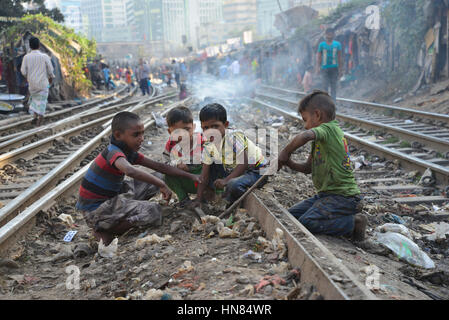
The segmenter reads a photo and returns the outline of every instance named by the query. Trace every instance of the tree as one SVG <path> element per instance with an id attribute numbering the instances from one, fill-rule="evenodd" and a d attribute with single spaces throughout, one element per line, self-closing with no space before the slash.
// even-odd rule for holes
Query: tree
<path id="1" fill-rule="evenodd" d="M 27 13 L 34 14 L 41 13 L 44 15 L 49 17 L 58 22 L 64 22 L 64 17 L 58 8 L 55 8 L 50 10 L 46 8 L 45 4 L 45 0 L 1 0 L 0 13 L 0 18 L 2 18 L 0 21 L 0 30 L 13 24 L 13 21 L 3 21 L 4 18 L 18 18 L 22 17 Z M 23 6 L 25 4 L 29 4 L 33 3 L 36 9 L 28 11 L 27 12 Z"/>

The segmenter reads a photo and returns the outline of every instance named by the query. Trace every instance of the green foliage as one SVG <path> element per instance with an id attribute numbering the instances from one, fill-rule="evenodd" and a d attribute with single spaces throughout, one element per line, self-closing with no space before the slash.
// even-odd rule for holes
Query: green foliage
<path id="1" fill-rule="evenodd" d="M 22 5 L 31 2 L 31 0 L 1 0 L 0 11 L 0 17 L 11 17 L 20 18 L 27 13 Z M 58 8 L 54 8 L 50 10 L 46 8 L 45 4 L 45 0 L 33 0 L 34 6 L 35 4 L 37 9 L 27 12 L 31 14 L 36 14 L 41 13 L 46 16 L 50 17 L 54 20 L 58 22 L 64 22 L 64 16 Z M 0 21 L 0 30 L 15 24 L 11 21 L 6 22 L 4 21 Z"/>
<path id="2" fill-rule="evenodd" d="M 18 22 L 3 32 L 3 34 L 6 38 L 6 43 L 16 42 L 28 31 L 39 38 L 42 43 L 56 53 L 62 67 L 65 81 L 78 93 L 85 94 L 93 84 L 84 75 L 83 67 L 86 65 L 88 59 L 94 58 L 96 54 L 96 45 L 95 41 L 91 41 L 84 37 L 75 33 L 72 29 L 63 26 L 57 23 L 50 18 L 40 14 L 34 15 L 27 15 Z"/>
<path id="3" fill-rule="evenodd" d="M 355 9 L 363 9 L 370 5 L 377 3 L 377 1 L 373 0 L 353 0 L 346 3 L 338 5 L 338 7 L 331 11 L 329 15 L 328 16 L 324 16 L 320 18 L 320 23 L 325 24 L 327 24 L 334 23 L 348 12 Z"/>

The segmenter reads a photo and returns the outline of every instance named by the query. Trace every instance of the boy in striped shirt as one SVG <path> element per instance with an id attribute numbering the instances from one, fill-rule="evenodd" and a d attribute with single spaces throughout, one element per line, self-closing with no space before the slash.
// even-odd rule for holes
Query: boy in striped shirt
<path id="1" fill-rule="evenodd" d="M 140 165 L 171 176 L 181 176 L 199 182 L 199 176 L 152 160 L 138 152 L 144 139 L 144 126 L 137 114 L 129 112 L 119 112 L 112 120 L 112 132 L 111 141 L 107 148 L 97 156 L 84 177 L 79 192 L 79 198 L 75 208 L 83 212 L 87 225 L 93 229 L 94 235 L 98 240 L 102 239 L 105 245 L 109 244 L 116 235 L 122 234 L 132 227 L 150 225 L 161 225 L 162 221 L 161 207 L 156 203 L 146 201 L 156 194 L 160 190 L 165 200 L 169 201 L 172 194 L 165 183 L 158 177 L 134 166 Z M 133 178 L 134 182 L 124 181 L 125 175 Z"/>

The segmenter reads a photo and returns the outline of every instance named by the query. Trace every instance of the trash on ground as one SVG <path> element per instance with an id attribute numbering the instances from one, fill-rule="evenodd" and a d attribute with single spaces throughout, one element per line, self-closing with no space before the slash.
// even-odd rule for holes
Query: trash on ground
<path id="1" fill-rule="evenodd" d="M 115 257 L 117 253 L 118 243 L 118 238 L 114 238 L 114 240 L 107 246 L 106 247 L 103 243 L 103 241 L 101 238 L 98 247 L 98 254 L 103 257 L 106 258 L 111 258 Z"/>
<path id="2" fill-rule="evenodd" d="M 71 242 L 74 237 L 77 233 L 79 231 L 68 231 L 63 240 L 63 241 L 67 242 Z"/>
<path id="3" fill-rule="evenodd" d="M 156 234 L 152 234 L 140 239 L 137 239 L 135 245 L 136 243 L 136 247 L 140 248 L 148 244 L 160 243 L 171 239 L 173 238 L 169 235 L 165 235 L 164 237 L 160 237 Z"/>
<path id="4" fill-rule="evenodd" d="M 75 222 L 72 216 L 68 214 L 62 214 L 58 216 L 59 219 L 65 223 L 70 226 L 72 226 Z"/>
<path id="5" fill-rule="evenodd" d="M 430 226 L 432 226 L 434 228 L 434 232 L 432 234 L 424 236 L 429 240 L 435 241 L 439 240 L 442 240 L 446 239 L 446 235 L 449 235 L 449 224 L 445 222 L 442 222 L 438 223 L 431 223 Z"/>
<path id="6" fill-rule="evenodd" d="M 399 233 L 405 236 L 410 239 L 413 239 L 412 235 L 409 230 L 408 228 L 401 224 L 391 223 L 386 223 L 386 224 L 379 226 L 375 228 L 376 231 L 384 233 L 389 232 Z"/>
<path id="7" fill-rule="evenodd" d="M 429 258 L 427 254 L 420 249 L 417 244 L 403 235 L 398 233 L 392 232 L 387 232 L 385 233 L 375 233 L 376 241 L 378 242 L 392 251 L 399 257 L 397 258 L 404 260 L 412 265 L 429 269 L 435 268 L 434 262 Z"/>
<path id="8" fill-rule="evenodd" d="M 244 254 L 243 255 L 242 257 L 247 258 L 254 260 L 258 262 L 262 262 L 262 255 L 259 253 L 255 252 L 251 250 L 250 250 Z"/>

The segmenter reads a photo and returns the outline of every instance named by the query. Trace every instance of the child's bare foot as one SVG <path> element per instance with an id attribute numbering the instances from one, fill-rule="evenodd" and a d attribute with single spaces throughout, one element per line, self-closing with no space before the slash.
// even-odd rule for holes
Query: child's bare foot
<path id="1" fill-rule="evenodd" d="M 355 222 L 353 234 L 353 240 L 357 242 L 360 242 L 365 240 L 365 235 L 367 224 L 367 217 L 361 214 L 356 214 L 354 220 L 355 218 Z"/>

